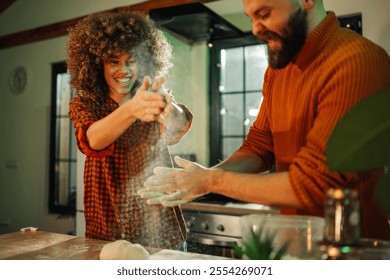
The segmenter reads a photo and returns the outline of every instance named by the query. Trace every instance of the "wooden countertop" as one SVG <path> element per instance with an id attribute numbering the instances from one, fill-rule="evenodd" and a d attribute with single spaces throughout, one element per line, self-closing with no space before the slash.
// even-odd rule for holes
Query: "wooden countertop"
<path id="1" fill-rule="evenodd" d="M 93 260 L 99 258 L 100 251 L 104 245 L 108 243 L 107 241 L 90 239 L 63 234 L 54 233 L 42 231 L 30 231 L 24 232 L 17 232 L 0 235 L 0 259 L 22 259 L 27 260 L 34 259 L 39 260 L 56 259 L 54 260 L 71 259 L 76 260 L 89 259 Z"/>
<path id="2" fill-rule="evenodd" d="M 0 259 L 17 260 L 99 260 L 99 255 L 101 250 L 105 244 L 109 243 L 109 241 L 85 238 L 63 234 L 41 231 L 14 232 L 0 235 Z M 164 250 L 153 248 L 146 248 L 150 255 L 151 260 L 211 260 L 222 260 L 227 258 L 201 254 L 164 249 Z"/>

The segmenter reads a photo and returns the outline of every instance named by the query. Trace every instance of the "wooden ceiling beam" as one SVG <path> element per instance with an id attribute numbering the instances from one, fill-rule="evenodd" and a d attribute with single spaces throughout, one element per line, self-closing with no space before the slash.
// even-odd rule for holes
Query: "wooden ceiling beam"
<path id="1" fill-rule="evenodd" d="M 86 16 L 79 17 L 52 24 L 23 31 L 3 36 L 0 37 L 0 49 L 4 49 L 16 46 L 35 42 L 67 35 L 69 27 L 73 26 L 81 19 Z M 193 3 L 206 3 L 220 0 L 154 0 L 152 1 L 147 1 L 127 6 L 110 9 L 106 12 L 139 11 L 147 13 L 152 9 L 162 8 Z M 7 0 L 10 2 L 16 0 Z"/>
<path id="2" fill-rule="evenodd" d="M 0 3 L 0 14 L 4 11 L 16 1 L 17 0 L 1 0 Z"/>

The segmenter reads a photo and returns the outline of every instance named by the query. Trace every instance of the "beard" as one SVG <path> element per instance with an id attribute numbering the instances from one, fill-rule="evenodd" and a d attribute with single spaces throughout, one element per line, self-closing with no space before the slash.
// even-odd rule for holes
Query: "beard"
<path id="1" fill-rule="evenodd" d="M 280 41 L 281 43 L 281 49 L 273 49 L 268 45 L 267 49 L 268 61 L 270 67 L 274 69 L 281 69 L 285 67 L 292 61 L 299 51 L 304 44 L 307 36 L 307 14 L 303 9 L 299 8 L 297 11 L 291 14 L 286 27 L 282 31 L 282 36 L 276 33 L 271 31 L 267 31 L 257 37 L 262 41 L 266 42 L 271 40 Z"/>

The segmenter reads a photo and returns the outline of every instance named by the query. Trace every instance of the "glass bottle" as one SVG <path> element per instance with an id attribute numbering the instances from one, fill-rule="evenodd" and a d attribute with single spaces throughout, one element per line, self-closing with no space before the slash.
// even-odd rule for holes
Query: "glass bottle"
<path id="1" fill-rule="evenodd" d="M 346 246 L 354 246 L 359 244 L 360 238 L 360 204 L 357 190 L 348 188 L 338 188 L 336 189 L 329 189 L 327 192 L 325 207 L 324 211 L 325 215 L 324 242 L 329 245 Z"/>
<path id="2" fill-rule="evenodd" d="M 330 260 L 345 259 L 359 259 L 360 227 L 360 204 L 357 190 L 348 188 L 334 188 L 327 191 L 324 209 L 325 223 L 323 240 L 321 248 L 321 251 L 325 253 L 322 258 Z"/>

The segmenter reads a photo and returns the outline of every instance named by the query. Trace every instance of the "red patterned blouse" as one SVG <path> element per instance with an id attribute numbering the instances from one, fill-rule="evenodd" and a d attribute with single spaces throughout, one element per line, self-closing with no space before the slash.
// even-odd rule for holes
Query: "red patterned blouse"
<path id="1" fill-rule="evenodd" d="M 84 171 L 84 205 L 86 224 L 86 238 L 113 240 L 124 239 L 147 246 L 163 248 L 172 248 L 186 238 L 186 227 L 180 207 L 165 208 L 159 205 L 150 206 L 137 195 L 137 191 L 142 188 L 146 178 L 152 174 L 154 166 L 172 166 L 168 146 L 177 143 L 190 128 L 192 120 L 192 114 L 184 105 L 180 105 L 186 114 L 187 122 L 183 128 L 173 133 L 166 133 L 163 126 L 157 122 L 145 122 L 138 120 L 134 123 L 112 144 L 105 149 L 97 151 L 90 148 L 86 139 L 86 132 L 89 126 L 113 112 L 119 105 L 112 99 L 101 102 L 90 96 L 77 96 L 71 100 L 69 114 L 76 130 L 76 139 L 79 150 L 86 155 L 86 159 Z"/>

